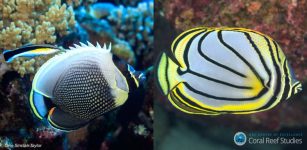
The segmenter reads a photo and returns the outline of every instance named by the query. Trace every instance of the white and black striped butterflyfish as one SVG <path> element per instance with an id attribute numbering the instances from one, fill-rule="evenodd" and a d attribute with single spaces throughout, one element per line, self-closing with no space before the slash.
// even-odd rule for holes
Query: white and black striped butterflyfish
<path id="1" fill-rule="evenodd" d="M 88 42 L 88 45 L 81 43 L 81 45 L 76 45 L 68 50 L 56 55 L 43 64 L 35 75 L 33 81 L 29 101 L 31 109 L 35 116 L 41 120 L 46 120 L 55 128 L 66 131 L 77 129 L 84 126 L 94 119 L 124 104 L 128 97 L 129 92 L 135 90 L 146 78 L 143 72 L 135 71 L 132 66 L 126 64 L 124 68 L 120 70 L 112 58 L 111 44 L 107 47 L 105 43 L 103 47 L 98 44 L 95 46 Z M 16 58 L 15 55 L 28 57 L 22 54 L 36 53 L 40 49 L 47 51 L 60 50 L 57 47 L 49 45 L 32 45 L 17 49 L 14 51 L 7 51 L 3 54 L 8 62 L 12 58 Z"/>
<path id="2" fill-rule="evenodd" d="M 200 27 L 185 31 L 174 40 L 171 46 L 171 50 L 163 52 L 159 58 L 156 69 L 156 77 L 161 90 L 171 103 L 175 107 L 183 112 L 191 114 L 213 115 L 226 114 L 248 114 L 267 110 L 272 108 L 282 101 L 288 99 L 293 95 L 302 90 L 302 86 L 300 82 L 296 80 L 295 76 L 285 56 L 277 42 L 268 36 L 259 32 L 253 30 L 241 28 L 214 28 Z"/>

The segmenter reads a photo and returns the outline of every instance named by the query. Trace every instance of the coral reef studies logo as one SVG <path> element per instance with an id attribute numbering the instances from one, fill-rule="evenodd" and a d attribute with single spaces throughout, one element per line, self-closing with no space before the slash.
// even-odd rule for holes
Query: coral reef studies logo
<path id="1" fill-rule="evenodd" d="M 247 140 L 246 134 L 242 132 L 237 132 L 234 136 L 234 143 L 239 146 L 241 146 L 245 144 Z"/>

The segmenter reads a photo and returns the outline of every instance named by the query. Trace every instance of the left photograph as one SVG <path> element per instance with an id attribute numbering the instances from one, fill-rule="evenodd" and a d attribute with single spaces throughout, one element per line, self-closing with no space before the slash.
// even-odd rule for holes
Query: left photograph
<path id="1" fill-rule="evenodd" d="M 153 91 L 155 84 L 153 77 L 154 53 L 153 49 L 154 37 L 153 29 L 154 25 L 154 0 L 18 0 L 0 0 L 0 7 L 0 130 L 0 149 L 30 148 L 51 149 L 97 149 L 104 150 L 131 149 L 153 149 Z"/>

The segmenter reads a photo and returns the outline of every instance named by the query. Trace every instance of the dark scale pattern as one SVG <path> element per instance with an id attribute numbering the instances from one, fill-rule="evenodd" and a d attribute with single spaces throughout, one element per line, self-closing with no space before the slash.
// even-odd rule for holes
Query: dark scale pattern
<path id="1" fill-rule="evenodd" d="M 92 119 L 99 116 L 115 107 L 115 103 L 111 94 L 110 90 L 111 90 L 99 67 L 93 62 L 87 61 L 85 62 L 78 62 L 77 64 L 73 65 L 65 72 L 61 75 L 60 79 L 56 85 L 53 93 L 55 98 L 54 103 L 58 105 L 63 110 L 70 113 L 74 116 L 83 119 Z"/>

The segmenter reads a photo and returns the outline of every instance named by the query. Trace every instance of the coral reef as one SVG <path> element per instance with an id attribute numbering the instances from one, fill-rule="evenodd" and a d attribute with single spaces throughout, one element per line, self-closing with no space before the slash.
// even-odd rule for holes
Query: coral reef
<path id="1" fill-rule="evenodd" d="M 0 14 L 1 21 L 0 22 L 1 33 L 0 36 L 0 47 L 4 49 L 13 49 L 29 43 L 36 44 L 50 43 L 54 43 L 57 37 L 56 33 L 62 36 L 68 34 L 74 26 L 75 22 L 73 9 L 65 4 L 61 4 L 61 0 L 40 0 L 36 1 L 32 0 L 16 0 L 16 2 L 11 0 L 2 0 L 0 4 L 0 11 L 4 13 Z"/>
<path id="2" fill-rule="evenodd" d="M 33 44 L 55 43 L 57 39 L 65 36 L 73 31 L 75 25 L 75 21 L 74 14 L 72 7 L 66 5 L 61 3 L 61 0 L 16 0 L 16 2 L 11 0 L 0 0 L 0 11 L 4 13 L 0 13 L 0 49 L 14 49 L 26 44 L 32 43 Z M 42 63 L 34 62 L 37 61 L 33 59 L 31 60 L 17 59 L 10 67 L 19 72 L 22 76 L 27 73 L 35 73 L 38 68 Z"/>
<path id="3" fill-rule="evenodd" d="M 153 48 L 153 39 L 154 41 L 153 32 L 153 2 L 142 2 L 144 3 L 139 3 L 136 8 L 130 7 L 124 7 L 121 5 L 116 9 L 112 11 L 111 12 L 111 13 L 107 18 L 114 31 L 119 39 L 126 41 L 128 41 L 130 45 L 131 45 L 137 56 L 137 57 L 145 55 L 149 53 Z"/>
<path id="4" fill-rule="evenodd" d="M 141 68 L 145 66 L 149 66 L 149 64 L 136 63 L 136 57 L 141 63 L 144 58 L 148 62 L 153 61 L 149 54 L 153 49 L 153 7 L 153 2 L 142 2 L 138 3 L 137 7 L 133 7 L 120 5 L 116 7 L 109 3 L 97 3 L 90 7 L 91 13 L 85 8 L 81 8 L 76 11 L 76 18 L 80 25 L 86 29 L 91 35 L 91 41 L 102 41 L 100 42 L 111 41 L 115 48 L 113 52 L 114 53 L 121 58 L 123 58 L 129 63 L 137 65 Z M 96 10 L 97 13 L 104 11 L 104 14 L 110 14 L 108 15 L 104 15 L 97 18 L 97 15 L 94 15 Z"/>
<path id="5" fill-rule="evenodd" d="M 47 146 L 52 149 L 56 147 L 61 146 L 61 138 L 62 134 L 50 128 L 43 127 L 34 120 L 32 119 L 33 117 L 26 102 L 28 101 L 28 96 L 29 90 L 31 86 L 30 76 L 25 76 L 24 78 L 20 78 L 20 76 L 17 72 L 13 71 L 8 71 L 2 76 L 3 80 L 1 81 L 0 94 L 1 109 L 0 110 L 0 149 L 9 148 L 16 148 L 14 144 L 38 144 L 42 146 Z"/>
<path id="6" fill-rule="evenodd" d="M 128 42 L 118 39 L 112 29 L 110 25 L 106 20 L 102 20 L 95 18 L 91 16 L 87 13 L 82 10 L 78 10 L 80 11 L 76 11 L 76 18 L 82 27 L 83 28 L 88 32 L 90 36 L 89 41 L 102 43 L 111 42 L 112 44 L 112 53 L 121 58 L 125 60 L 129 63 L 131 64 L 135 64 L 136 62 L 136 58 L 134 53 L 131 47 Z"/>
<path id="7" fill-rule="evenodd" d="M 80 6 L 81 5 L 89 5 L 94 3 L 98 0 L 64 0 L 64 2 L 71 6 L 76 7 Z"/>
<path id="8" fill-rule="evenodd" d="M 11 64 L 5 63 L 1 55 L 0 60 L 0 149 L 14 147 L 2 147 L 6 143 L 13 146 L 16 144 L 37 144 L 37 148 L 48 149 L 149 149 L 153 149 L 153 93 L 145 94 L 144 90 L 150 90 L 154 85 L 151 77 L 144 88 L 131 94 L 129 99 L 123 106 L 116 110 L 98 118 L 87 126 L 75 131 L 67 133 L 51 128 L 46 121 L 39 121 L 34 117 L 29 108 L 28 99 L 34 74 L 44 62 L 54 55 L 47 56 L 41 56 L 30 59 L 26 58 L 21 58 L 15 59 Z M 96 0 L 0 0 L 0 11 L 5 13 L 0 13 L 0 53 L 5 49 L 13 49 L 29 43 L 36 44 L 52 44 L 60 47 L 67 48 L 73 44 L 89 41 L 93 43 L 99 42 L 100 44 L 111 42 L 113 54 L 143 69 L 152 64 L 150 56 L 154 55 L 152 50 L 153 44 L 153 32 L 152 28 L 153 14 L 153 4 L 152 2 L 145 5 L 138 0 L 132 1 L 133 0 L 125 1 L 125 7 L 116 5 L 122 4 L 120 0 L 113 3 L 115 9 L 110 9 L 109 15 L 114 11 L 122 7 L 124 11 L 128 10 L 128 6 L 134 12 L 127 15 L 123 15 L 123 20 L 128 17 L 129 22 L 122 22 L 121 26 L 134 24 L 132 29 L 117 31 L 117 28 L 112 28 L 117 21 L 111 22 L 107 16 L 96 17 L 91 15 L 89 9 Z M 142 34 L 138 37 L 147 39 L 140 39 L 133 45 L 127 40 L 128 34 Z M 150 32 L 144 33 L 140 30 L 136 30 L 139 25 L 143 28 L 150 27 Z M 143 47 L 138 49 L 146 59 L 142 56 L 137 54 L 135 50 L 143 42 Z M 118 37 L 120 31 L 124 38 Z M 141 12 L 135 11 L 139 9 L 143 9 Z M 140 23 L 136 24 L 138 19 Z M 147 13 L 146 9 L 150 9 Z"/>
<path id="9" fill-rule="evenodd" d="M 22 77 L 26 74 L 30 74 L 34 75 L 43 63 L 44 63 L 54 55 L 48 55 L 44 56 L 40 56 L 35 58 L 30 59 L 24 58 L 18 58 L 15 60 L 10 64 L 8 64 L 11 68 L 19 73 Z"/>
<path id="10" fill-rule="evenodd" d="M 67 0 L 65 1 L 68 5 L 76 7 L 79 6 L 82 2 L 82 0 Z"/>
<path id="11" fill-rule="evenodd" d="M 27 120 L 26 122 L 24 117 L 31 117 L 31 113 L 26 110 L 28 109 L 24 102 L 27 101 L 27 95 L 23 94 L 28 92 L 26 89 L 30 87 L 29 82 L 26 82 L 27 79 L 20 79 L 18 74 L 15 72 L 10 71 L 3 75 L 3 80 L 1 83 L 0 100 L 2 104 L 1 107 L 2 107 L 0 115 L 1 120 L 0 125 L 1 132 L 5 132 L 5 130 L 9 131 L 10 130 L 17 130 L 22 127 L 30 127 L 30 126 L 32 122 Z M 25 84 L 22 82 L 25 82 L 29 84 Z M 15 122 L 12 125 L 11 122 Z"/>

